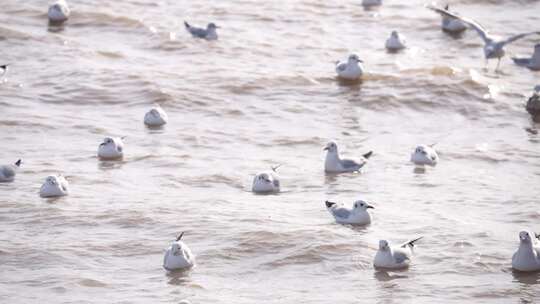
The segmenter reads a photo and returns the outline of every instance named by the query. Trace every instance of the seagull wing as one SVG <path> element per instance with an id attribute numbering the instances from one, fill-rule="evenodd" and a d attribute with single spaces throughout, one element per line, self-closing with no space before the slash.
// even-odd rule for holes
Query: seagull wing
<path id="1" fill-rule="evenodd" d="M 339 71 L 342 72 L 346 70 L 347 66 L 347 64 L 345 63 L 338 63 L 337 67 L 335 68 Z"/>
<path id="2" fill-rule="evenodd" d="M 342 166 L 346 169 L 354 168 L 356 167 L 360 167 L 360 168 L 366 163 L 365 159 L 363 162 L 359 162 L 354 160 L 348 159 L 342 159 Z"/>
<path id="3" fill-rule="evenodd" d="M 336 208 L 331 210 L 333 215 L 336 217 L 343 218 L 341 219 L 346 219 L 350 216 L 351 212 L 351 211 L 346 208 L 342 207 L 338 207 Z"/>
<path id="4" fill-rule="evenodd" d="M 0 171 L 2 175 L 6 178 L 11 178 L 15 176 L 15 170 L 10 166 L 2 166 L 1 168 L 0 166 Z"/>
<path id="5" fill-rule="evenodd" d="M 395 260 L 395 262 L 399 264 L 405 262 L 405 261 L 410 259 L 409 255 L 407 252 L 400 249 L 393 249 L 393 256 Z"/>
<path id="6" fill-rule="evenodd" d="M 475 21 L 471 19 L 463 17 L 460 16 L 445 10 L 429 5 L 426 7 L 442 15 L 453 18 L 458 19 L 466 23 L 474 29 L 481 37 L 484 41 L 486 43 L 490 42 L 492 40 L 489 36 L 487 31 L 482 25 Z"/>
<path id="7" fill-rule="evenodd" d="M 505 45 L 512 42 L 530 35 L 536 34 L 540 34 L 540 32 L 536 31 L 538 32 L 532 32 L 524 33 L 516 35 L 513 36 L 507 39 L 500 42 L 503 45 Z"/>
<path id="8" fill-rule="evenodd" d="M 531 58 L 526 58 L 512 57 L 512 59 L 516 65 L 521 66 L 528 66 L 531 62 Z"/>

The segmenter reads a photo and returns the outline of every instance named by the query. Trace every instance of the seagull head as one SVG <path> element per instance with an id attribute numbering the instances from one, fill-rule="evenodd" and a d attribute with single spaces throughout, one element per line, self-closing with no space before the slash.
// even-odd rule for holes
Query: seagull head
<path id="1" fill-rule="evenodd" d="M 427 156 L 428 152 L 426 150 L 427 147 L 424 145 L 420 145 L 418 146 L 417 146 L 414 153 L 416 154 L 420 154 L 426 156 Z"/>
<path id="2" fill-rule="evenodd" d="M 374 209 L 374 207 L 366 202 L 362 200 L 357 200 L 359 201 L 355 201 L 353 207 L 354 210 L 362 210 L 364 211 L 368 209 Z"/>
<path id="3" fill-rule="evenodd" d="M 399 38 L 399 36 L 398 32 L 394 30 L 394 31 L 391 32 L 391 36 L 394 38 Z"/>
<path id="4" fill-rule="evenodd" d="M 531 242 L 531 237 L 529 233 L 530 232 L 525 231 L 521 231 L 519 234 L 520 241 L 524 243 L 527 243 Z"/>
<path id="5" fill-rule="evenodd" d="M 110 137 L 106 137 L 100 145 L 101 146 L 115 145 L 114 144 L 114 139 Z"/>
<path id="6" fill-rule="evenodd" d="M 46 179 L 46 184 L 53 185 L 53 186 L 58 184 L 58 180 L 56 176 L 48 176 Z"/>
<path id="7" fill-rule="evenodd" d="M 334 141 L 330 141 L 325 147 L 323 150 L 325 150 L 331 153 L 337 152 L 337 145 Z"/>
<path id="8" fill-rule="evenodd" d="M 387 241 L 385 240 L 380 240 L 379 243 L 379 250 L 384 251 L 390 250 L 389 249 L 389 245 Z"/>
<path id="9" fill-rule="evenodd" d="M 351 63 L 359 63 L 357 62 L 363 63 L 363 62 L 360 58 L 359 60 L 359 56 L 355 54 L 351 54 L 348 58 L 348 62 Z"/>
<path id="10" fill-rule="evenodd" d="M 272 183 L 271 179 L 269 175 L 270 174 L 264 173 L 262 173 L 258 175 L 257 179 L 261 182 L 268 183 Z"/>
<path id="11" fill-rule="evenodd" d="M 220 28 L 214 23 L 209 23 L 207 26 L 207 30 L 217 30 L 215 29 Z"/>

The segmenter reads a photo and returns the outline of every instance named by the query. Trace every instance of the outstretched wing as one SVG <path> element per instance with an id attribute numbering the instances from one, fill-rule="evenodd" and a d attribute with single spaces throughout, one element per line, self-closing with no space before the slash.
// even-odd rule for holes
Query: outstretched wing
<path id="1" fill-rule="evenodd" d="M 429 5 L 426 7 L 444 16 L 450 17 L 453 18 L 458 19 L 466 23 L 474 29 L 481 37 L 484 41 L 486 43 L 490 42 L 491 38 L 488 37 L 488 33 L 486 29 L 480 24 L 474 20 L 473 19 L 465 18 L 445 10 Z"/>
<path id="2" fill-rule="evenodd" d="M 524 33 L 516 35 L 513 36 L 507 39 L 500 42 L 503 45 L 505 45 L 512 42 L 530 35 L 536 34 L 540 34 L 540 32 L 536 31 L 538 32 L 532 32 Z"/>

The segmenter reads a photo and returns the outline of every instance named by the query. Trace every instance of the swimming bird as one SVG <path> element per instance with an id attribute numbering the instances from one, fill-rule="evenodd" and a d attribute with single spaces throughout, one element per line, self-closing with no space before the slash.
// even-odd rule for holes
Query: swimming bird
<path id="1" fill-rule="evenodd" d="M 104 160 L 118 159 L 123 157 L 123 148 L 124 144 L 123 143 L 122 138 L 116 137 L 106 137 L 103 141 L 98 148 L 98 157 Z"/>
<path id="2" fill-rule="evenodd" d="M 348 58 L 347 62 L 343 62 L 337 61 L 335 70 L 339 78 L 347 80 L 357 80 L 362 76 L 363 72 L 363 68 L 361 64 L 363 61 L 359 59 L 359 57 L 355 54 L 351 54 Z"/>
<path id="3" fill-rule="evenodd" d="M 154 107 L 144 115 L 144 122 L 147 126 L 152 127 L 158 127 L 164 125 L 168 122 L 168 116 L 166 112 L 159 106 L 155 107 Z"/>
<path id="4" fill-rule="evenodd" d="M 51 175 L 46 178 L 44 183 L 41 187 L 39 192 L 41 197 L 55 197 L 64 196 L 68 194 L 69 190 L 69 184 L 67 180 L 61 175 Z"/>
<path id="5" fill-rule="evenodd" d="M 528 99 L 526 106 L 526 109 L 528 113 L 532 116 L 534 121 L 539 121 L 540 123 L 540 90 L 534 90 L 536 91 L 532 93 L 534 94 Z"/>
<path id="6" fill-rule="evenodd" d="M 512 268 L 519 271 L 529 272 L 532 271 L 540 271 L 540 246 L 538 246 L 537 240 L 540 236 L 537 233 L 533 234 L 526 231 L 520 231 L 519 236 L 520 243 L 518 249 L 514 254 L 512 258 Z"/>
<path id="7" fill-rule="evenodd" d="M 442 15 L 441 27 L 443 31 L 454 34 L 457 34 L 462 32 L 466 30 L 467 26 L 464 22 L 460 20 L 455 18 Z M 449 5 L 446 5 L 444 9 L 445 11 L 449 11 Z"/>
<path id="8" fill-rule="evenodd" d="M 386 41 L 385 47 L 390 51 L 398 51 L 403 49 L 406 48 L 406 42 L 405 37 L 401 35 L 396 31 L 392 31 L 390 36 Z"/>
<path id="9" fill-rule="evenodd" d="M 510 37 L 506 39 L 496 36 L 490 34 L 484 27 L 474 20 L 463 17 L 439 8 L 428 5 L 427 7 L 441 14 L 441 15 L 458 19 L 464 22 L 473 28 L 479 35 L 483 39 L 484 43 L 484 48 L 483 48 L 487 66 L 487 60 L 497 58 L 498 60 L 496 70 L 498 70 L 500 63 L 501 59 L 505 54 L 504 47 L 508 44 L 524 37 L 535 34 L 540 34 L 540 31 L 529 32 L 516 35 Z"/>
<path id="10" fill-rule="evenodd" d="M 218 36 L 216 30 L 218 28 L 220 28 L 213 23 L 208 24 L 206 29 L 196 27 L 192 26 L 185 21 L 184 20 L 184 24 L 186 29 L 192 36 L 196 38 L 200 38 L 208 40 L 217 40 Z"/>
<path id="11" fill-rule="evenodd" d="M 383 5 L 382 4 L 382 0 L 363 0 L 362 2 L 362 6 L 366 7 L 377 6 Z"/>
<path id="12" fill-rule="evenodd" d="M 411 155 L 411 162 L 412 162 L 417 165 L 424 165 L 435 166 L 438 162 L 439 158 L 437 153 L 433 146 L 423 145 L 419 145 Z"/>
<path id="13" fill-rule="evenodd" d="M 6 75 L 9 69 L 9 64 L 3 64 L 5 65 L 0 65 L 0 70 L 2 74 L 0 76 L 2 76 Z"/>
<path id="14" fill-rule="evenodd" d="M 65 0 L 58 0 L 49 6 L 48 13 L 48 17 L 50 22 L 53 23 L 60 23 L 64 22 L 69 19 L 70 14 L 70 10 Z"/>
<path id="15" fill-rule="evenodd" d="M 415 239 L 408 241 L 404 243 L 398 247 L 390 247 L 388 241 L 384 240 L 379 240 L 379 249 L 375 255 L 373 264 L 376 268 L 395 269 L 402 269 L 407 268 L 410 264 L 411 260 L 412 248 L 414 247 L 414 243 L 423 237 L 420 237 Z"/>
<path id="16" fill-rule="evenodd" d="M 338 150 L 337 144 L 333 140 L 327 144 L 323 150 L 326 150 L 327 152 L 325 160 L 325 172 L 330 173 L 335 173 L 350 172 L 359 171 L 367 162 L 367 161 L 371 156 L 374 153 L 371 151 L 363 155 L 361 159 L 357 160 L 345 159 L 341 159 Z"/>
<path id="17" fill-rule="evenodd" d="M 254 177 L 252 185 L 252 192 L 257 193 L 276 193 L 280 191 L 280 184 L 279 177 L 276 173 L 277 167 L 272 167 L 272 172 L 267 171 L 259 173 Z"/>
<path id="18" fill-rule="evenodd" d="M 366 202 L 362 200 L 358 200 L 353 203 L 352 209 L 344 206 L 340 206 L 336 203 L 328 201 L 325 202 L 328 211 L 332 214 L 335 219 L 337 223 L 343 224 L 362 225 L 366 225 L 371 223 L 371 216 L 367 209 L 374 209 L 374 207 Z"/>
<path id="19" fill-rule="evenodd" d="M 163 265 L 164 268 L 169 271 L 192 268 L 195 264 L 195 257 L 192 253 L 188 246 L 183 242 L 181 240 L 185 232 L 182 232 L 179 237 L 177 237 L 176 241 L 172 243 L 166 251 L 164 256 Z"/>
<path id="20" fill-rule="evenodd" d="M 540 70 L 540 44 L 536 44 L 534 48 L 534 51 L 532 57 L 527 58 L 521 57 L 512 57 L 514 63 L 520 66 L 526 67 L 532 70 Z"/>
<path id="21" fill-rule="evenodd" d="M 19 160 L 14 163 L 15 164 L 4 165 L 0 166 L 0 182 L 10 182 L 14 181 L 16 174 L 16 172 L 20 166 L 22 162 L 21 158 Z"/>

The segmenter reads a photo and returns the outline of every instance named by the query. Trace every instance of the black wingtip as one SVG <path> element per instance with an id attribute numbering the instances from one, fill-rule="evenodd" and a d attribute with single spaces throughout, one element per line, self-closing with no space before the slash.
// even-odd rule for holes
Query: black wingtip
<path id="1" fill-rule="evenodd" d="M 176 241 L 180 241 L 182 238 L 184 234 L 184 232 L 183 232 L 177 237 Z"/>
<path id="2" fill-rule="evenodd" d="M 22 160 L 20 159 L 16 161 L 15 164 L 17 167 L 21 167 L 20 166 L 22 162 Z"/>
<path id="3" fill-rule="evenodd" d="M 540 234 L 536 233 L 534 233 L 535 237 L 536 238 L 540 240 Z"/>
<path id="4" fill-rule="evenodd" d="M 370 151 L 362 156 L 367 159 L 368 159 L 372 156 L 373 152 L 374 151 Z"/>
<path id="5" fill-rule="evenodd" d="M 449 9 L 449 4 L 446 4 L 445 8 L 444 6 L 444 10 L 448 11 Z"/>
<path id="6" fill-rule="evenodd" d="M 189 29 L 190 27 L 190 26 L 187 21 L 184 21 L 184 23 L 185 27 Z"/>
<path id="7" fill-rule="evenodd" d="M 282 165 L 283 164 L 279 164 L 271 167 L 272 171 L 277 173 L 277 169 L 281 167 Z"/>
<path id="8" fill-rule="evenodd" d="M 415 239 L 411 240 L 404 245 L 407 245 L 411 247 L 411 248 L 414 247 L 414 243 L 423 238 L 423 236 L 421 236 Z"/>
<path id="9" fill-rule="evenodd" d="M 3 64 L 5 65 L 0 65 L 0 68 L 5 69 L 10 65 L 8 64 Z"/>
<path id="10" fill-rule="evenodd" d="M 328 201 L 325 201 L 326 206 L 327 208 L 331 208 L 332 206 L 336 205 L 336 203 Z"/>

